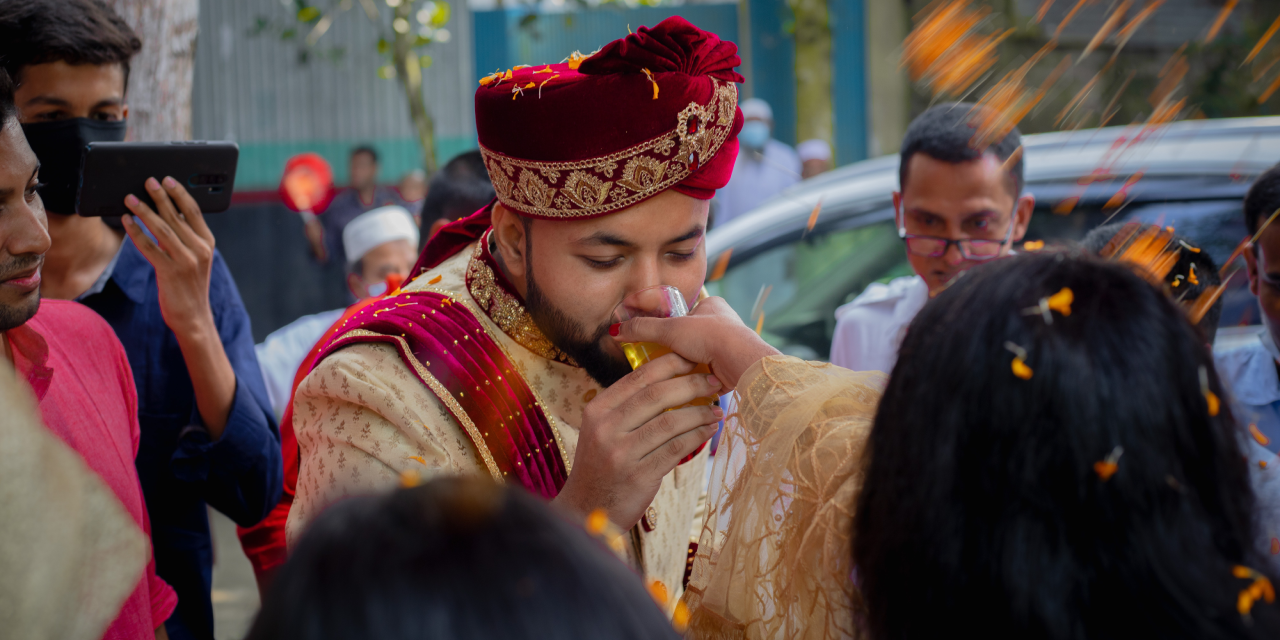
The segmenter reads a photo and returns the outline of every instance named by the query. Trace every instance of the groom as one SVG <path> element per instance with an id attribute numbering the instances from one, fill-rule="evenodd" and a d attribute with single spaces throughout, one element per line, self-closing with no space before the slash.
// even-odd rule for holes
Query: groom
<path id="1" fill-rule="evenodd" d="M 716 406 L 667 410 L 722 389 L 713 376 L 687 375 L 694 366 L 675 355 L 664 356 L 632 372 L 610 331 L 612 308 L 633 291 L 659 285 L 673 285 L 693 301 L 706 277 L 705 238 L 709 199 L 730 177 L 743 118 L 737 107 L 737 47 L 676 17 L 607 45 L 592 56 L 571 55 L 565 63 L 516 68 L 481 79 L 475 103 L 479 143 L 498 197 L 488 208 L 442 229 L 432 240 L 404 290 L 354 316 L 322 350 L 317 365 L 297 389 L 293 411 L 302 462 L 287 532 L 291 543 L 323 507 L 343 497 L 393 486 L 403 478 L 475 474 L 522 486 L 581 518 L 598 509 L 630 533 L 626 553 L 636 568 L 678 596 L 706 460 L 703 448 L 722 415 Z"/>

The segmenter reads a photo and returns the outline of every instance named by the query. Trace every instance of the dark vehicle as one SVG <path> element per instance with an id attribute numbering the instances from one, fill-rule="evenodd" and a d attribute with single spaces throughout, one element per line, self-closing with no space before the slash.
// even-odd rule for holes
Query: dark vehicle
<path id="1" fill-rule="evenodd" d="M 1196 242 L 1221 264 L 1245 235 L 1240 203 L 1254 177 L 1280 161 L 1280 117 L 1185 121 L 1151 130 L 1133 126 L 1024 136 L 1026 190 L 1036 197 L 1036 208 L 1025 240 L 1057 244 L 1075 241 L 1105 221 L 1135 220 L 1169 226 Z M 710 294 L 724 297 L 746 322 L 764 286 L 772 286 L 764 308 L 763 337 L 785 353 L 816 361 L 828 359 L 837 308 L 856 297 L 867 285 L 913 274 L 893 224 L 892 193 L 898 186 L 896 154 L 854 164 L 800 183 L 708 235 L 708 264 L 714 266 L 724 253 L 732 251 L 724 277 L 707 285 Z M 1243 273 L 1238 273 L 1225 293 L 1218 346 L 1254 331 L 1229 329 L 1260 324 L 1259 313 Z M 822 210 L 814 230 L 806 232 L 810 214 L 821 198 Z"/>

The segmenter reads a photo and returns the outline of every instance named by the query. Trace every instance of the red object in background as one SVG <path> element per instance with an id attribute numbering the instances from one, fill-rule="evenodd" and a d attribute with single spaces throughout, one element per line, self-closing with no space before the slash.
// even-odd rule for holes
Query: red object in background
<path id="1" fill-rule="evenodd" d="M 328 162 L 316 153 L 310 152 L 294 156 L 287 161 L 279 189 L 280 196 L 285 205 L 295 212 L 309 211 L 316 213 L 323 211 L 334 197 L 334 190 L 332 170 Z"/>

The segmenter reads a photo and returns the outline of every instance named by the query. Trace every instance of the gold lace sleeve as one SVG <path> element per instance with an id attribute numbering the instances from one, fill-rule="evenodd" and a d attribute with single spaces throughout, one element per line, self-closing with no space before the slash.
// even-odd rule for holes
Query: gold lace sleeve
<path id="1" fill-rule="evenodd" d="M 776 355 L 758 362 L 741 377 L 715 458 L 708 496 L 708 509 L 684 602 L 690 615 L 685 637 L 699 640 L 726 639 L 818 639 L 859 637 L 854 615 L 862 606 L 851 580 L 851 537 L 854 501 L 862 479 L 863 451 L 886 378 L 879 372 L 858 373 L 823 363 L 814 363 Z"/>

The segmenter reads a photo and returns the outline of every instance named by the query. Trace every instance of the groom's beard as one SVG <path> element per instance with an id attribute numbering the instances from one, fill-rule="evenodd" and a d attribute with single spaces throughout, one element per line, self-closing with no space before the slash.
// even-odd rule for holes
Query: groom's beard
<path id="1" fill-rule="evenodd" d="M 541 292 L 533 275 L 532 265 L 526 262 L 527 286 L 526 307 L 536 325 L 555 346 L 568 355 L 602 386 L 607 388 L 632 371 L 627 360 L 612 356 L 601 347 L 601 343 L 609 328 L 609 322 L 594 328 L 588 328 L 570 318 L 568 314 L 553 305 Z"/>

